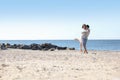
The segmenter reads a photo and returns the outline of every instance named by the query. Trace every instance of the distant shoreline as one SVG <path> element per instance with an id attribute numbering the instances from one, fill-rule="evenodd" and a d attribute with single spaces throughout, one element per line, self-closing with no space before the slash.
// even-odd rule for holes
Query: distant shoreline
<path id="1" fill-rule="evenodd" d="M 35 43 L 36 44 L 40 44 L 49 43 L 63 47 L 73 47 L 77 50 L 79 50 L 80 49 L 79 42 L 78 42 L 74 40 L 0 40 L 0 43 L 8 43 L 13 45 L 14 44 L 24 44 L 29 45 Z M 87 45 L 88 50 L 105 50 L 116 51 L 120 51 L 120 40 L 88 40 Z"/>

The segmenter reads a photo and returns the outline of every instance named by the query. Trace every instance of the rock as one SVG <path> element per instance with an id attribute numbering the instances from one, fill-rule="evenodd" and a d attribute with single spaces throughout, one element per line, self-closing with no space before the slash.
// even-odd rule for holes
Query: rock
<path id="1" fill-rule="evenodd" d="M 67 47 L 57 47 L 58 50 L 67 50 Z"/>
<path id="2" fill-rule="evenodd" d="M 25 45 L 21 44 L 18 44 L 17 48 L 19 49 L 23 49 L 21 48 Z"/>
<path id="3" fill-rule="evenodd" d="M 7 48 L 10 48 L 11 45 L 8 43 L 6 45 Z"/>
<path id="4" fill-rule="evenodd" d="M 14 45 L 9 46 L 9 48 L 13 48 L 16 49 L 17 48 L 17 44 L 12 44 Z"/>
<path id="5" fill-rule="evenodd" d="M 16 49 L 17 48 L 17 44 L 15 44 L 12 46 Z"/>
<path id="6" fill-rule="evenodd" d="M 48 51 L 49 49 L 49 51 L 62 50 L 75 50 L 75 48 L 62 47 L 54 45 L 50 43 L 38 44 L 32 43 L 34 44 L 29 45 L 19 44 L 14 44 L 12 45 L 8 43 L 5 45 L 4 43 L 0 45 L 0 49 L 4 50 L 8 48 L 19 49 L 25 49 L 38 50 Z"/>
<path id="7" fill-rule="evenodd" d="M 1 45 L 3 44 L 0 44 L 0 48 L 1 50 Z"/>
<path id="8" fill-rule="evenodd" d="M 24 49 L 31 49 L 31 46 L 29 45 L 25 45 L 21 48 Z"/>
<path id="9" fill-rule="evenodd" d="M 58 46 L 54 45 L 53 45 L 49 43 L 44 43 L 46 44 L 42 44 L 41 47 L 44 48 L 51 49 L 52 48 L 56 48 Z"/>
<path id="10" fill-rule="evenodd" d="M 46 51 L 50 50 L 48 49 L 50 48 L 44 48 L 41 50 Z"/>
<path id="11" fill-rule="evenodd" d="M 36 43 L 30 45 L 32 50 L 38 50 L 38 44 L 34 44 Z"/>
<path id="12" fill-rule="evenodd" d="M 3 43 L 0 48 L 2 49 L 0 50 L 6 50 L 7 48 L 5 44 Z"/>
<path id="13" fill-rule="evenodd" d="M 51 48 L 50 51 L 55 51 L 56 49 L 55 48 Z"/>
<path id="14" fill-rule="evenodd" d="M 43 49 L 39 44 L 38 46 L 38 50 L 42 50 Z"/>
<path id="15" fill-rule="evenodd" d="M 75 50 L 75 48 L 68 48 L 68 50 Z"/>

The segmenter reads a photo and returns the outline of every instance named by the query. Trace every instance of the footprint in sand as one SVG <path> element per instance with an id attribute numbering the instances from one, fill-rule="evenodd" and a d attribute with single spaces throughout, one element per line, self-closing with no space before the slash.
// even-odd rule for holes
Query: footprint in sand
<path id="1" fill-rule="evenodd" d="M 9 65 L 5 64 L 1 64 L 2 67 L 9 67 Z"/>
<path id="2" fill-rule="evenodd" d="M 24 68 L 20 67 L 21 66 L 16 66 L 17 70 L 18 69 L 21 73 Z"/>

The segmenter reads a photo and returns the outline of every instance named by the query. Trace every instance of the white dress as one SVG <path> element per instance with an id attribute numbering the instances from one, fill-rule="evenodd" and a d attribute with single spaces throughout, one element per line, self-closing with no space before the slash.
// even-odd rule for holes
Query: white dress
<path id="1" fill-rule="evenodd" d="M 90 33 L 90 29 L 87 30 L 83 29 L 81 31 L 81 36 L 78 40 L 82 43 L 82 39 L 85 38 L 83 39 L 88 39 L 88 37 Z"/>

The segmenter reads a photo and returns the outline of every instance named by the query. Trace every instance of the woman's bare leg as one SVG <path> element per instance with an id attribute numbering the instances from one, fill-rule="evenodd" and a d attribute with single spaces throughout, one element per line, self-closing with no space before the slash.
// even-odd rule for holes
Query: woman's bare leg
<path id="1" fill-rule="evenodd" d="M 80 42 L 80 52 L 83 52 L 82 47 L 83 44 Z"/>
<path id="2" fill-rule="evenodd" d="M 80 44 L 80 52 L 83 52 L 82 47 L 83 46 L 82 42 L 78 41 L 80 40 L 76 38 L 75 40 L 79 42 Z"/>

